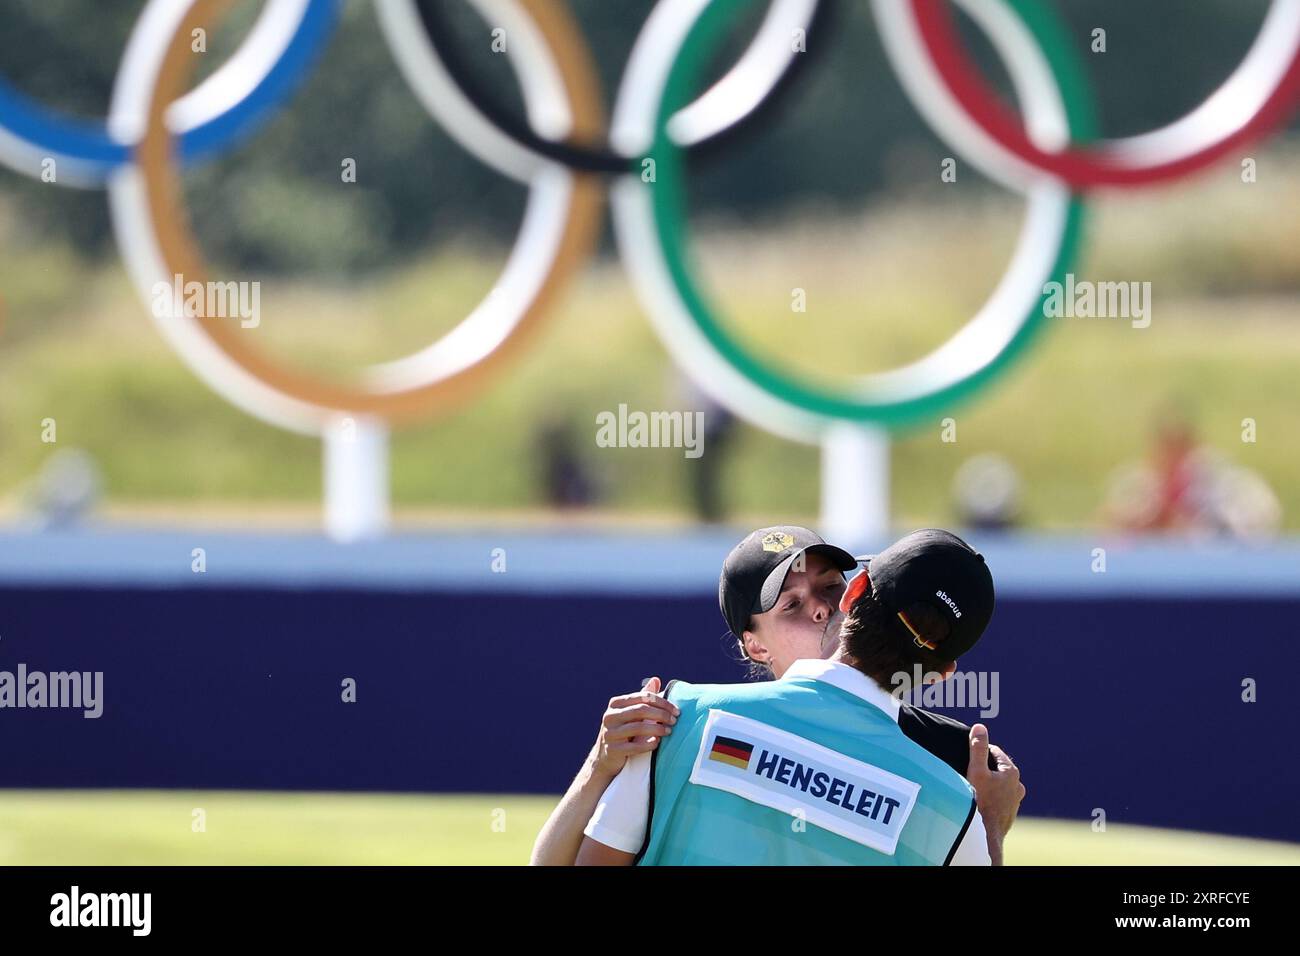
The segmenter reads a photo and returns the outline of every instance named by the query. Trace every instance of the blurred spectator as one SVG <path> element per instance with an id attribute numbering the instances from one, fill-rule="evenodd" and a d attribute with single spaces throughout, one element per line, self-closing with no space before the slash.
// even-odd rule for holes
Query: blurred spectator
<path id="1" fill-rule="evenodd" d="M 95 459 L 88 453 L 79 449 L 60 449 L 50 456 L 24 492 L 24 505 L 30 519 L 37 527 L 47 530 L 64 529 L 78 525 L 93 511 L 99 500 L 102 487 L 101 471 Z"/>
<path id="2" fill-rule="evenodd" d="M 535 438 L 536 457 L 540 464 L 541 485 L 545 502 L 552 507 L 565 509 L 588 507 L 597 501 L 596 482 L 581 455 L 566 416 L 559 414 L 553 414 L 546 417 L 538 427 Z"/>
<path id="3" fill-rule="evenodd" d="M 702 453 L 699 458 L 684 460 L 689 472 L 689 488 L 696 519 L 703 523 L 717 523 L 725 519 L 724 498 L 720 491 L 721 476 L 726 450 L 738 429 L 739 421 L 729 410 L 699 388 L 688 378 L 677 372 L 672 390 L 683 410 L 699 411 L 703 413 L 703 438 Z"/>
<path id="4" fill-rule="evenodd" d="M 1149 461 L 1130 463 L 1117 471 L 1108 490 L 1104 511 L 1109 522 L 1131 530 L 1196 532 L 1247 538 L 1276 533 L 1281 523 L 1281 505 L 1264 478 L 1249 469 L 1231 464 L 1221 453 L 1197 443 L 1194 426 L 1183 412 L 1169 409 L 1158 417 Z"/>
<path id="5" fill-rule="evenodd" d="M 1016 470 L 1006 458 L 996 454 L 988 453 L 972 457 L 961 465 L 954 476 L 952 492 L 956 512 L 961 523 L 968 528 L 986 530 L 1003 530 L 1016 526 L 1022 518 L 1022 482 Z"/>

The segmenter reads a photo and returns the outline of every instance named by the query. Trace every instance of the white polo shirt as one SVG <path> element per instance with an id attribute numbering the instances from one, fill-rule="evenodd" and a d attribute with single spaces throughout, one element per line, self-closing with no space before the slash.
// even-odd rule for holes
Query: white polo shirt
<path id="1" fill-rule="evenodd" d="M 628 853 L 637 853 L 643 845 L 649 820 L 652 754 L 648 752 L 631 757 L 604 793 L 583 833 L 601 844 Z M 780 679 L 809 678 L 827 683 L 856 696 L 879 708 L 897 722 L 902 704 L 865 674 L 843 663 L 816 659 L 802 659 L 792 663 Z M 977 809 L 964 836 L 949 864 L 955 866 L 991 866 L 985 827 Z"/>

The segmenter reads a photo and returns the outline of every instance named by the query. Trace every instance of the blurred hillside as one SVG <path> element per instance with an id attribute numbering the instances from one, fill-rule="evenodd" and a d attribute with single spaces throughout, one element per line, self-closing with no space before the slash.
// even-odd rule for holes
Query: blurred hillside
<path id="1" fill-rule="evenodd" d="M 1152 323 L 1143 330 L 1116 319 L 1061 319 L 1023 363 L 975 403 L 952 410 L 959 427 L 956 444 L 941 443 L 939 420 L 900 436 L 894 460 L 895 512 L 916 522 L 949 520 L 948 487 L 959 462 L 982 451 L 1000 451 L 1026 476 L 1028 517 L 1035 526 L 1072 527 L 1091 523 L 1107 477 L 1117 464 L 1143 452 L 1154 412 L 1171 398 L 1188 406 L 1208 443 L 1262 473 L 1282 497 L 1287 528 L 1300 528 L 1300 466 L 1289 440 L 1300 428 L 1295 382 L 1300 360 L 1295 209 L 1300 208 L 1300 153 L 1276 148 L 1259 156 L 1261 183 L 1243 185 L 1231 166 L 1175 189 L 1098 201 L 1079 277 L 1152 281 Z M 53 450 L 39 441 L 41 419 L 56 418 L 60 444 L 88 448 L 104 465 L 110 499 L 116 503 L 301 503 L 310 517 L 321 493 L 319 444 L 264 426 L 231 407 L 198 382 L 162 341 L 119 267 L 86 261 L 64 245 L 27 246 L 11 225 L 0 237 L 0 282 L 10 309 L 0 340 L 0 492 L 10 496 Z M 949 336 L 987 297 L 1007 261 L 1023 207 L 1016 199 L 987 197 L 948 203 L 873 203 L 835 217 L 798 218 L 751 230 L 702 225 L 696 243 L 716 298 L 751 341 L 792 368 L 836 379 L 914 359 Z M 527 356 L 471 406 L 447 418 L 397 433 L 392 479 L 398 507 L 452 511 L 530 508 L 540 503 L 534 437 L 544 420 L 560 415 L 607 493 L 606 505 L 626 515 L 685 517 L 690 462 L 671 449 L 609 450 L 594 446 L 595 415 L 625 402 L 633 409 L 683 408 L 667 356 L 642 315 L 616 259 L 596 263 L 568 293 Z M 262 302 L 264 347 L 314 369 L 336 372 L 412 350 L 452 327 L 489 289 L 506 251 L 474 246 L 448 249 L 367 281 L 266 278 Z M 746 428 L 723 468 L 734 514 L 812 516 L 817 510 L 818 452 Z M 1246 416 L 1258 421 L 1258 443 L 1242 444 L 1239 425 Z M 790 288 L 807 289 L 808 312 L 790 312 Z"/>

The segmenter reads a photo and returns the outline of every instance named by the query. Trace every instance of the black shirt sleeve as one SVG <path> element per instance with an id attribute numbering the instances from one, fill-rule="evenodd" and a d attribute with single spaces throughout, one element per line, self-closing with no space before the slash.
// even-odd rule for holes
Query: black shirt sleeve
<path id="1" fill-rule="evenodd" d="M 899 725 L 906 736 L 942 760 L 964 777 L 969 765 L 969 727 L 960 721 L 914 707 L 903 701 L 899 716 Z M 988 762 L 989 769 L 997 770 L 995 758 L 990 751 Z"/>

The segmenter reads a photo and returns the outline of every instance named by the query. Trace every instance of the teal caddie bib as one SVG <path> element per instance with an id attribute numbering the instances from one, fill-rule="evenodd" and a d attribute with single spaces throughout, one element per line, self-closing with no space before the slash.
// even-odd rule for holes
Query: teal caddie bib
<path id="1" fill-rule="evenodd" d="M 682 710 L 672 734 L 663 738 L 653 757 L 650 815 L 646 841 L 636 861 L 644 865 L 946 865 L 966 832 L 975 813 L 974 793 L 967 781 L 941 760 L 904 735 L 893 717 L 863 698 L 824 681 L 799 677 L 754 684 L 694 685 L 675 680 L 666 695 Z"/>

